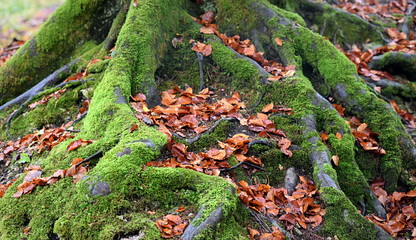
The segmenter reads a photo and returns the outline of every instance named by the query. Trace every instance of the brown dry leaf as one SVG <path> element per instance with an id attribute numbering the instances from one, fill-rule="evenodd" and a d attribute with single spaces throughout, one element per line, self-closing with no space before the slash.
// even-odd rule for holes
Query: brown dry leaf
<path id="1" fill-rule="evenodd" d="M 139 93 L 134 96 L 130 96 L 131 98 L 132 99 L 137 102 L 139 102 L 146 101 L 146 97 L 143 93 Z"/>
<path id="2" fill-rule="evenodd" d="M 342 136 L 341 133 L 337 132 L 336 134 L 336 138 L 339 140 L 342 140 Z"/>
<path id="3" fill-rule="evenodd" d="M 328 140 L 328 135 L 325 133 L 321 133 L 321 139 L 324 143 L 325 142 Z"/>
<path id="4" fill-rule="evenodd" d="M 283 138 L 279 140 L 278 145 L 280 147 L 280 151 L 284 153 L 286 155 L 290 157 L 292 156 L 292 152 L 289 150 L 287 149 L 290 147 L 291 143 L 291 141 L 286 138 Z"/>
<path id="5" fill-rule="evenodd" d="M 72 142 L 72 143 L 68 145 L 67 149 L 68 151 L 72 151 L 82 146 L 85 146 L 93 142 L 92 140 L 88 140 L 78 139 L 80 140 L 76 140 Z"/>
<path id="6" fill-rule="evenodd" d="M 212 48 L 210 44 L 206 44 L 198 42 L 196 42 L 196 43 L 192 48 L 193 51 L 202 53 L 205 56 L 209 56 L 211 54 L 212 50 Z"/>
<path id="7" fill-rule="evenodd" d="M 173 222 L 174 224 L 178 224 L 182 223 L 182 220 L 180 216 L 178 215 L 173 215 L 169 214 L 169 215 L 164 216 L 164 220 L 167 220 Z"/>
<path id="8" fill-rule="evenodd" d="M 364 131 L 367 127 L 368 125 L 366 123 L 362 123 L 362 124 L 358 126 L 357 131 L 360 132 Z"/>
<path id="9" fill-rule="evenodd" d="M 262 112 L 266 113 L 271 111 L 272 110 L 274 106 L 273 103 L 271 103 L 263 107 Z"/>
<path id="10" fill-rule="evenodd" d="M 75 158 L 75 160 L 74 158 L 71 164 L 71 165 L 75 165 L 84 160 L 81 158 Z"/>
<path id="11" fill-rule="evenodd" d="M 133 124 L 129 131 L 130 131 L 130 133 L 138 129 L 138 125 L 136 123 L 134 124 Z"/>
<path id="12" fill-rule="evenodd" d="M 283 78 L 281 77 L 283 76 L 277 75 L 279 76 L 271 76 L 266 79 L 269 81 L 277 81 Z"/>
<path id="13" fill-rule="evenodd" d="M 256 230 L 249 227 L 246 228 L 249 230 L 250 236 L 254 239 L 255 236 L 260 235 L 260 232 Z"/>
<path id="14" fill-rule="evenodd" d="M 344 115 L 345 107 L 344 109 L 341 105 L 337 104 L 332 104 L 333 107 L 337 110 L 340 115 L 340 116 L 344 117 Z"/>
<path id="15" fill-rule="evenodd" d="M 25 235 L 29 235 L 30 233 L 30 231 L 32 227 L 27 227 L 23 229 L 23 232 Z"/>
<path id="16" fill-rule="evenodd" d="M 275 38 L 275 41 L 277 45 L 282 46 L 283 44 L 282 40 L 279 38 Z"/>
<path id="17" fill-rule="evenodd" d="M 338 166 L 339 161 L 339 157 L 336 155 L 335 155 L 331 157 L 332 160 L 335 165 Z"/>
<path id="18" fill-rule="evenodd" d="M 283 76 L 283 78 L 291 77 L 295 74 L 295 70 L 288 70 Z"/>
<path id="19" fill-rule="evenodd" d="M 208 28 L 203 26 L 200 28 L 200 32 L 204 34 L 214 34 L 214 30 L 212 28 Z"/>
<path id="20" fill-rule="evenodd" d="M 176 211 L 175 209 L 175 212 L 182 212 L 186 210 L 187 209 L 183 206 L 179 207 Z"/>

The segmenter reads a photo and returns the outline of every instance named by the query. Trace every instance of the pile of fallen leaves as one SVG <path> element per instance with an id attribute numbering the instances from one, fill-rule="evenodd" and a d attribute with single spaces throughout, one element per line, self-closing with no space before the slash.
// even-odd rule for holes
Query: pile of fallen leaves
<path id="1" fill-rule="evenodd" d="M 416 50 L 416 40 L 411 36 L 409 41 L 407 38 L 407 34 L 400 32 L 395 28 L 388 28 L 387 31 L 392 40 L 389 44 L 385 46 L 379 47 L 373 50 L 368 50 L 364 52 L 355 45 L 353 45 L 351 50 L 345 51 L 338 45 L 335 46 L 342 52 L 356 65 L 358 73 L 364 76 L 369 77 L 374 81 L 378 81 L 383 78 L 390 80 L 395 80 L 387 71 L 373 70 L 368 67 L 368 63 L 372 60 L 373 57 L 379 55 L 389 52 L 394 51 L 407 53 L 414 54 Z"/>
<path id="2" fill-rule="evenodd" d="M 359 143 L 363 148 L 365 150 L 374 152 L 380 154 L 386 154 L 386 151 L 380 146 L 376 140 L 378 136 L 378 134 L 374 132 L 370 129 L 366 123 L 361 123 L 359 119 L 358 118 L 354 116 L 349 119 L 349 124 L 351 128 L 351 131 L 354 136 Z"/>
<path id="3" fill-rule="evenodd" d="M 377 179 L 372 182 L 370 186 L 372 190 L 387 211 L 386 219 L 383 219 L 373 214 L 365 217 L 382 228 L 394 237 L 398 237 L 403 236 L 406 234 L 411 234 L 412 237 L 416 237 L 416 214 L 413 206 L 416 195 L 416 190 L 412 190 L 406 193 L 404 192 L 395 192 L 391 195 L 388 195 L 386 191 L 382 188 L 384 185 L 384 181 L 380 179 Z"/>
<path id="4" fill-rule="evenodd" d="M 314 202 L 320 197 L 317 191 L 316 185 L 301 176 L 295 191 L 289 194 L 286 188 L 275 188 L 265 184 L 249 185 L 244 181 L 240 181 L 238 184 L 238 194 L 241 201 L 247 206 L 256 211 L 269 216 L 278 217 L 278 220 L 285 222 L 287 229 L 290 230 L 298 223 L 302 228 L 306 229 L 308 224 L 314 227 L 319 226 L 323 220 L 322 217 L 325 213 L 325 209 L 322 209 L 320 205 Z"/>
<path id="5" fill-rule="evenodd" d="M 196 154 L 192 152 L 188 152 L 187 148 L 184 144 L 180 143 L 173 144 L 170 150 L 174 157 L 163 161 L 158 161 L 148 162 L 145 166 L 162 167 L 177 167 L 190 169 L 210 175 L 220 176 L 221 169 L 228 169 L 230 166 L 226 159 L 234 155 L 239 162 L 247 162 L 261 166 L 262 164 L 261 160 L 252 156 L 244 156 L 248 151 L 249 136 L 244 134 L 237 134 L 223 142 L 219 142 L 218 145 L 221 148 L 212 148 L 204 153 L 201 152 Z"/>
<path id="6" fill-rule="evenodd" d="M 416 117 L 411 114 L 405 110 L 401 109 L 398 105 L 394 100 L 390 100 L 390 105 L 393 107 L 400 117 L 408 123 L 407 126 L 411 128 L 416 128 Z"/>
<path id="7" fill-rule="evenodd" d="M 161 105 L 148 109 L 145 95 L 140 93 L 132 97 L 131 105 L 136 111 L 136 116 L 148 125 L 157 124 L 160 131 L 166 134 L 169 138 L 170 144 L 168 148 L 173 157 L 160 161 L 149 162 L 145 166 L 184 168 L 190 169 L 210 175 L 220 176 L 221 172 L 234 169 L 226 160 L 233 156 L 248 172 L 261 171 L 262 161 L 258 158 L 247 155 L 250 142 L 255 138 L 245 134 L 237 134 L 223 142 L 219 141 L 218 146 L 199 153 L 189 152 L 186 145 L 182 143 L 176 143 L 172 138 L 173 133 L 183 137 L 192 136 L 196 134 L 202 134 L 206 131 L 210 131 L 214 126 L 213 122 L 217 122 L 223 119 L 235 119 L 254 133 L 271 141 L 286 155 L 291 156 L 292 152 L 288 149 L 292 143 L 287 138 L 283 131 L 276 129 L 274 123 L 268 119 L 268 114 L 279 112 L 291 113 L 291 109 L 280 106 L 275 106 L 271 103 L 263 107 L 262 112 L 245 118 L 240 111 L 245 108 L 238 93 L 234 93 L 231 98 L 223 98 L 214 102 L 217 97 L 206 88 L 195 95 L 190 87 L 185 90 L 176 87 L 162 93 Z M 242 180 L 237 185 L 234 179 L 226 178 L 238 188 L 240 198 L 245 205 L 263 214 L 274 217 L 283 222 L 291 229 L 297 224 L 306 229 L 308 224 L 316 228 L 321 222 L 325 211 L 317 202 L 319 198 L 316 187 L 313 183 L 302 177 L 294 192 L 290 194 L 283 188 L 275 188 L 265 184 L 249 185 Z M 177 215 L 169 215 L 162 220 L 157 220 L 156 224 L 164 238 L 180 235 L 186 226 Z M 262 233 L 249 227 L 250 239 L 284 239 L 284 235 L 275 227 L 271 233 Z M 133 126 L 129 131 L 134 131 L 138 126 Z"/>
<path id="8" fill-rule="evenodd" d="M 200 19 L 194 18 L 193 16 L 193 20 L 202 25 L 200 32 L 206 34 L 214 34 L 220 38 L 224 44 L 230 47 L 240 54 L 248 57 L 252 59 L 261 65 L 266 71 L 272 75 L 272 76 L 267 79 L 270 81 L 276 81 L 288 77 L 293 76 L 295 72 L 295 66 L 291 65 L 284 67 L 281 63 L 271 60 L 264 59 L 263 54 L 265 53 L 257 51 L 255 46 L 249 39 L 241 40 L 239 35 L 228 37 L 224 34 L 220 33 L 217 26 L 214 22 L 215 16 L 213 12 L 209 11 L 200 16 Z M 197 42 L 192 49 L 197 52 L 200 52 L 207 56 L 211 53 L 212 50 L 210 46 L 202 43 Z M 278 38 L 275 39 L 277 45 L 282 46 L 283 44 L 282 40 Z"/>
<path id="9" fill-rule="evenodd" d="M 163 127 L 164 126 L 173 131 L 177 132 L 178 135 L 185 137 L 187 132 L 191 132 L 199 134 L 205 132 L 208 128 L 208 121 L 213 121 L 227 117 L 234 117 L 238 119 L 242 118 L 238 111 L 246 107 L 241 101 L 239 94 L 235 93 L 231 98 L 221 100 L 211 104 L 207 103 L 207 99 L 211 97 L 213 93 L 206 88 L 197 94 L 193 94 L 193 88 L 188 88 L 183 91 L 178 87 L 162 92 L 161 104 L 152 109 L 148 109 L 145 95 L 140 93 L 131 98 L 136 102 L 129 103 L 138 113 L 135 115 L 146 124 L 156 124 Z"/>
<path id="10" fill-rule="evenodd" d="M 31 193 L 36 186 L 41 186 L 50 185 L 55 183 L 61 179 L 65 177 L 74 177 L 74 183 L 78 182 L 86 173 L 87 169 L 81 165 L 76 163 L 83 161 L 81 158 L 77 158 L 72 162 L 72 166 L 70 168 L 62 170 L 60 169 L 54 172 L 51 176 L 45 177 L 40 177 L 43 171 L 41 167 L 33 165 L 28 167 L 26 174 L 22 183 L 17 187 L 17 191 L 14 195 L 14 197 L 18 198 L 23 195 Z"/>
<path id="11" fill-rule="evenodd" d="M 87 170 L 83 165 L 82 167 L 83 159 L 81 158 L 75 158 L 72 162 L 71 167 L 67 169 L 60 169 L 54 172 L 51 176 L 45 177 L 40 177 L 43 171 L 41 167 L 33 165 L 29 166 L 26 170 L 26 174 L 22 183 L 17 187 L 17 191 L 14 195 L 14 197 L 18 198 L 22 195 L 31 193 L 36 186 L 41 186 L 50 185 L 55 183 L 61 179 L 65 177 L 74 177 L 74 183 L 78 182 L 82 177 L 86 174 Z M 82 146 L 92 143 L 94 141 L 88 140 L 79 139 L 72 142 L 67 148 L 68 152 L 76 149 Z M 0 197 L 2 197 L 8 188 L 15 180 L 14 179 L 11 183 L 0 185 Z"/>
<path id="12" fill-rule="evenodd" d="M 51 150 L 55 146 L 69 138 L 75 137 L 65 130 L 65 126 L 61 126 L 60 128 L 56 128 L 44 129 L 34 132 L 36 133 L 29 134 L 16 141 L 10 141 L 6 143 L 3 143 L 3 146 L 0 146 L 0 161 L 3 161 L 7 156 L 11 156 L 12 153 L 29 152 L 36 151 L 40 153 L 44 150 Z"/>
<path id="13" fill-rule="evenodd" d="M 368 124 L 364 123 L 361 123 L 359 119 L 357 117 L 353 116 L 354 117 L 348 117 L 349 121 L 347 123 L 349 124 L 352 133 L 358 142 L 363 148 L 364 150 L 371 151 L 378 154 L 386 154 L 386 151 L 381 147 L 377 141 L 378 134 L 374 132 L 369 128 L 368 129 Z M 337 104 L 333 104 L 334 107 L 342 117 L 345 117 L 344 111 L 346 110 L 342 106 Z M 337 135 L 338 139 L 339 139 L 343 138 L 342 137 L 341 134 Z M 322 134 L 321 137 L 322 139 Z"/>
<path id="14" fill-rule="evenodd" d="M 178 215 L 174 215 L 170 214 L 163 217 L 163 219 L 156 220 L 156 225 L 159 230 L 160 231 L 163 238 L 171 238 L 173 237 L 182 235 L 184 230 L 187 226 L 189 222 L 184 222 L 180 216 Z"/>
<path id="15" fill-rule="evenodd" d="M 407 15 L 407 10 L 409 7 L 408 0 L 404 0 L 386 1 L 386 3 L 381 3 L 377 0 L 368 0 L 364 1 L 354 0 L 341 0 L 342 3 L 336 6 L 361 17 L 366 20 L 370 21 L 374 20 L 369 16 L 373 15 L 377 15 L 384 18 L 388 18 L 393 20 L 399 23 L 403 23 Z M 415 15 L 413 18 L 416 21 Z"/>
<path id="16" fill-rule="evenodd" d="M 347 51 L 345 51 L 338 45 L 336 45 L 337 48 L 347 56 L 350 60 L 352 62 L 356 65 L 358 73 L 361 75 L 371 78 L 374 81 L 378 81 L 383 78 L 389 79 L 390 80 L 394 80 L 394 77 L 389 74 L 388 72 L 384 71 L 377 70 L 373 70 L 369 68 L 368 64 L 372 59 L 375 54 L 375 50 L 367 50 L 366 52 L 362 52 L 356 45 L 353 45 L 352 49 Z"/>
<path id="17" fill-rule="evenodd" d="M 248 228 L 250 234 L 247 236 L 252 240 L 257 240 L 255 239 L 266 240 L 282 240 L 286 239 L 285 235 L 280 231 L 278 227 L 274 226 L 272 226 L 272 230 L 274 230 L 270 233 L 265 233 L 261 234 L 260 232 L 255 229 L 254 229 L 247 227 L 247 230 Z"/>
<path id="18" fill-rule="evenodd" d="M 5 47 L 0 49 L 0 67 L 14 55 L 15 53 L 25 42 L 20 40 L 14 39 L 13 40 L 10 44 Z"/>
<path id="19" fill-rule="evenodd" d="M 258 113 L 245 118 L 240 111 L 245 108 L 245 104 L 242 102 L 239 94 L 235 93 L 229 98 L 225 98 L 211 103 L 207 100 L 216 99 L 208 89 L 203 90 L 197 94 L 193 94 L 192 87 L 182 91 L 179 87 L 162 92 L 161 104 L 151 109 L 148 108 L 145 95 L 140 93 L 132 97 L 131 107 L 136 110 L 136 117 L 140 120 L 149 125 L 156 124 L 159 126 L 159 130 L 167 135 L 171 144 L 172 136 L 172 132 L 182 137 L 188 137 L 194 134 L 201 134 L 216 127 L 215 122 L 233 119 L 239 121 L 241 125 L 247 126 L 249 130 L 258 133 L 260 137 L 264 137 L 279 142 L 280 149 L 287 155 L 292 156 L 289 149 L 290 143 L 283 131 L 276 129 L 274 124 L 265 113 L 285 112 L 290 115 L 291 109 L 280 106 L 268 105 L 263 108 L 263 113 Z M 181 146 L 179 148 L 182 152 L 186 151 Z"/>
<path id="20" fill-rule="evenodd" d="M 38 105 L 44 104 L 46 104 L 48 103 L 50 99 L 54 98 L 56 100 L 62 97 L 62 93 L 64 93 L 68 90 L 64 89 L 60 89 L 62 90 L 58 90 L 53 93 L 50 94 L 44 97 L 40 100 L 36 102 L 30 104 L 27 106 L 31 109 L 35 109 Z"/>

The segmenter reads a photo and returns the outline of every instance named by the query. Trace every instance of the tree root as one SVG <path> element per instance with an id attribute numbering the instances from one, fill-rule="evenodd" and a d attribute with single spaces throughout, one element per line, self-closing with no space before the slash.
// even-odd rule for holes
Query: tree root
<path id="1" fill-rule="evenodd" d="M 229 168 L 225 168 L 219 169 L 221 172 L 234 170 L 235 169 L 239 167 L 244 164 L 248 166 L 252 167 L 256 169 L 258 169 L 262 171 L 267 172 L 267 170 L 255 164 L 248 162 L 239 162 L 239 163 Z"/>
<path id="2" fill-rule="evenodd" d="M 202 206 L 193 220 L 188 226 L 184 232 L 181 236 L 181 239 L 186 240 L 192 240 L 196 236 L 203 231 L 207 229 L 214 229 L 218 223 L 220 223 L 221 219 L 223 216 L 223 210 L 221 206 L 218 207 L 210 213 L 208 217 L 202 218 L 203 213 L 205 209 L 204 206 Z M 198 220 L 199 221 L 200 219 L 204 219 L 202 223 L 201 223 L 196 226 L 194 222 Z M 235 190 L 230 189 L 231 193 Z"/>
<path id="3" fill-rule="evenodd" d="M 21 103 L 23 103 L 22 105 L 26 104 L 27 103 L 35 96 L 46 87 L 51 86 L 57 83 L 60 79 L 60 75 L 63 73 L 69 73 L 70 71 L 71 66 L 72 66 L 80 60 L 76 59 L 57 70 L 41 81 L 33 87 L 14 99 L 0 106 L 0 111 L 1 111 L 7 108 L 7 107 Z"/>
<path id="4" fill-rule="evenodd" d="M 402 52 L 389 52 L 381 55 L 374 56 L 368 66 L 372 69 L 383 70 L 387 69 L 389 72 L 396 73 L 402 73 L 406 75 L 411 82 L 416 74 L 416 55 Z"/>
<path id="5" fill-rule="evenodd" d="M 298 176 L 296 173 L 294 168 L 292 167 L 291 167 L 287 169 L 286 172 L 284 180 L 284 188 L 286 188 L 287 189 L 289 194 L 296 190 L 296 186 L 298 182 Z"/>
<path id="6" fill-rule="evenodd" d="M 246 207 L 249 211 L 250 213 L 256 221 L 261 227 L 263 231 L 270 232 L 272 232 L 272 230 L 269 225 L 269 224 L 278 228 L 280 232 L 282 232 L 288 240 L 289 239 L 294 239 L 293 235 L 289 232 L 284 229 L 280 224 L 273 219 L 270 218 L 262 214 L 260 214 L 253 210 Z"/>
<path id="7" fill-rule="evenodd" d="M 321 32 L 321 35 L 329 37 L 333 41 L 342 45 L 351 42 L 357 43 L 357 41 L 364 43 L 366 39 L 370 39 L 374 42 L 382 43 L 384 36 L 377 33 L 381 32 L 385 32 L 383 27 L 378 26 L 371 23 L 354 14 L 345 11 L 339 8 L 333 6 L 325 2 L 319 2 L 311 0 L 302 0 L 298 1 L 288 0 L 282 1 L 272 0 L 270 2 L 276 5 L 290 10 L 291 6 L 295 6 L 295 10 L 307 23 L 309 27 L 313 28 L 318 26 L 321 29 L 316 29 L 316 32 Z M 337 41 L 336 36 L 338 32 L 345 33 L 342 40 Z M 333 5 L 336 1 L 331 1 Z"/>

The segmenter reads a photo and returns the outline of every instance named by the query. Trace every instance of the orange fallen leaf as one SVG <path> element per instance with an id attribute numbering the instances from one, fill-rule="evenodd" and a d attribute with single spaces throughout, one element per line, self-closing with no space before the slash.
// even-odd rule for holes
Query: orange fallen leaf
<path id="1" fill-rule="evenodd" d="M 279 38 L 275 38 L 275 41 L 277 45 L 282 46 L 283 44 L 282 40 Z"/>
<path id="2" fill-rule="evenodd" d="M 336 155 L 335 155 L 331 157 L 335 165 L 338 166 L 339 161 L 339 157 Z"/>

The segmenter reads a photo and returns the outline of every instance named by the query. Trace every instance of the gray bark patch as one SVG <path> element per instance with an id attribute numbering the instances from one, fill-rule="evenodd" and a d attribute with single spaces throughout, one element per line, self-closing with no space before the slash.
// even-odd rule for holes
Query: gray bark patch
<path id="1" fill-rule="evenodd" d="M 99 181 L 101 180 L 97 180 L 95 181 L 91 181 L 87 182 L 89 185 L 90 194 L 93 196 L 106 196 L 110 194 L 111 192 L 111 190 L 109 185 L 107 182 Z"/>
<path id="2" fill-rule="evenodd" d="M 120 88 L 118 85 L 114 90 L 115 95 L 116 93 L 117 98 L 116 103 L 119 104 L 128 104 L 126 99 L 122 93 Z"/>
<path id="3" fill-rule="evenodd" d="M 132 152 L 133 151 L 129 148 L 125 148 L 122 152 L 118 152 L 116 155 L 117 157 L 121 157 L 125 155 L 130 155 Z"/>

